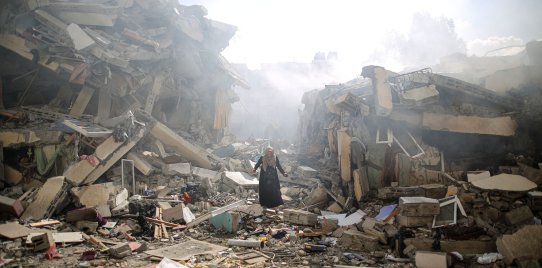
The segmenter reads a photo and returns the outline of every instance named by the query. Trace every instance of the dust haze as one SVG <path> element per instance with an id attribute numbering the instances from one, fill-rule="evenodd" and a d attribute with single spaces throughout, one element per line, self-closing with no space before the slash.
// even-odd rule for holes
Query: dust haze
<path id="1" fill-rule="evenodd" d="M 542 3 L 538 1 L 501 1 L 454 1 L 434 3 L 423 1 L 412 1 L 407 4 L 390 1 L 371 3 L 316 1 L 272 2 L 260 1 L 256 4 L 234 1 L 227 4 L 216 1 L 180 1 L 186 4 L 204 4 L 208 9 L 210 18 L 216 17 L 238 26 L 239 30 L 223 54 L 236 65 L 238 70 L 250 84 L 251 90 L 235 90 L 241 100 L 234 104 L 230 131 L 241 139 L 250 137 L 295 140 L 298 116 L 301 105 L 301 96 L 306 91 L 323 87 L 327 84 L 343 83 L 359 76 L 362 67 L 366 65 L 380 65 L 397 72 L 413 70 L 437 65 L 442 57 L 452 54 L 462 54 L 472 56 L 502 55 L 502 48 L 521 47 L 527 42 L 542 36 L 542 29 L 536 25 L 542 25 Z M 243 10 L 232 8 L 237 5 L 246 6 Z M 279 16 L 272 15 L 273 11 L 281 12 Z"/>

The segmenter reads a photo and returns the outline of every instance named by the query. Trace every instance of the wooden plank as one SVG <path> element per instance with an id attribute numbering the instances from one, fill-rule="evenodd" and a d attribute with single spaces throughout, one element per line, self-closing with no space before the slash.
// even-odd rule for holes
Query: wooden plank
<path id="1" fill-rule="evenodd" d="M 75 116 L 82 116 L 89 102 L 93 95 L 95 90 L 94 89 L 90 87 L 84 86 L 81 90 L 72 107 L 69 114 Z"/>
<path id="2" fill-rule="evenodd" d="M 53 225 L 60 224 L 61 222 L 57 220 L 49 220 L 47 221 L 38 222 L 34 223 L 30 223 L 31 228 L 32 227 L 36 227 L 36 228 L 48 226 Z"/>
<path id="3" fill-rule="evenodd" d="M 161 239 L 161 226 L 159 224 L 155 224 L 154 229 L 154 238 L 158 240 Z M 158 206 L 155 211 L 155 217 L 158 218 L 160 214 Z M 150 221 L 149 219 L 146 220 Z"/>

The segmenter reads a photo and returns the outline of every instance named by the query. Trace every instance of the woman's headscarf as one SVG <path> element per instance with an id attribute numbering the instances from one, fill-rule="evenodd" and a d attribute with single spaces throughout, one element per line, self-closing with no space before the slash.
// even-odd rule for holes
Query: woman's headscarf
<path id="1" fill-rule="evenodd" d="M 269 146 L 269 147 L 266 148 L 265 153 L 263 157 L 262 169 L 265 171 L 266 171 L 267 167 L 275 168 L 276 164 L 276 156 L 275 156 L 273 148 Z M 272 153 L 270 156 L 268 153 L 270 150 Z"/>

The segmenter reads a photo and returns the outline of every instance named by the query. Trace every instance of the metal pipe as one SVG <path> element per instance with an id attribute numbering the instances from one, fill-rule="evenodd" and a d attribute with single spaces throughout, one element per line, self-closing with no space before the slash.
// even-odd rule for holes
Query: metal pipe
<path id="1" fill-rule="evenodd" d="M 258 248 L 262 249 L 264 246 L 264 241 L 254 240 L 242 240 L 234 239 L 230 239 L 227 241 L 227 245 L 230 246 L 236 246 L 247 247 Z"/>

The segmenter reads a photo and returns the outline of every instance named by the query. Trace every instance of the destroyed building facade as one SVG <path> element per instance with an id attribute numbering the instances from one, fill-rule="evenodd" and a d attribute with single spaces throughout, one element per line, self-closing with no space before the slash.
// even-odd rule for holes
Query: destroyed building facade
<path id="1" fill-rule="evenodd" d="M 184 6 L 173 0 L 101 0 L 93 1 L 29 0 L 0 2 L 0 118 L 0 266 L 12 267 L 45 265 L 56 266 L 102 266 L 159 267 L 318 266 L 365 265 L 397 268 L 412 262 L 418 267 L 475 267 L 490 264 L 540 267 L 542 201 L 541 184 L 542 84 L 542 41 L 529 42 L 521 52 L 507 56 L 473 57 L 454 55 L 444 57 L 439 65 L 398 74 L 380 66 L 365 66 L 357 79 L 304 93 L 299 121 L 299 144 L 263 139 L 237 140 L 229 132 L 231 105 L 239 99 L 233 89 L 250 87 L 221 54 L 237 27 L 209 19 L 203 6 Z M 285 206 L 275 209 L 263 209 L 257 202 L 259 181 L 253 173 L 254 162 L 269 144 L 274 146 L 289 177 L 279 177 Z"/>

